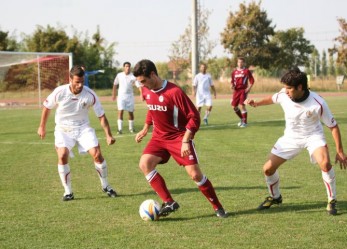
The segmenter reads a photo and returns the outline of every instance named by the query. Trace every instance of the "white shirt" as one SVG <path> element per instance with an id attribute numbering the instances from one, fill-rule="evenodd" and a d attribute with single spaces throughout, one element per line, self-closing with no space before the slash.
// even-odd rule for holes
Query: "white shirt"
<path id="1" fill-rule="evenodd" d="M 202 95 L 200 96 L 206 95 L 210 95 L 210 87 L 214 85 L 213 84 L 211 76 L 209 73 L 204 74 L 202 73 L 198 73 L 194 78 L 192 86 L 197 87 L 197 95 Z"/>
<path id="2" fill-rule="evenodd" d="M 98 98 L 94 91 L 84 85 L 81 93 L 77 95 L 73 94 L 69 88 L 70 84 L 66 84 L 56 88 L 46 99 L 43 104 L 46 108 L 51 109 L 57 106 L 57 109 L 55 115 L 55 119 L 56 127 L 69 128 L 73 129 L 78 128 L 85 125 L 89 125 L 89 118 L 88 111 L 91 106 L 93 106 L 96 116 L 100 117 L 104 115 L 104 111 Z"/>
<path id="3" fill-rule="evenodd" d="M 121 72 L 119 73 L 118 73 L 114 81 L 114 85 L 119 85 L 118 91 L 118 95 L 125 95 L 123 94 L 130 95 L 128 94 L 133 95 L 133 86 L 136 85 L 136 87 L 140 87 L 140 85 L 135 76 L 131 73 L 130 72 L 127 76 L 125 73 L 126 72 Z"/>
<path id="4" fill-rule="evenodd" d="M 285 114 L 286 127 L 285 128 L 284 135 L 289 137 L 296 138 L 305 138 L 312 135 L 324 135 L 323 127 L 322 126 L 321 121 L 328 127 L 333 127 L 337 125 L 337 124 L 328 106 L 323 98 L 316 93 L 311 91 L 309 97 L 304 101 L 299 103 L 293 102 L 287 95 L 284 88 L 279 92 L 272 96 L 272 101 L 281 105 Z"/>

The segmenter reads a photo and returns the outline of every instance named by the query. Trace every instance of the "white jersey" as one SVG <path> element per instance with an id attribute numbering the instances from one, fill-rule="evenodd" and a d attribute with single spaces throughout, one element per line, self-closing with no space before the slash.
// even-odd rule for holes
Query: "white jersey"
<path id="1" fill-rule="evenodd" d="M 197 88 L 196 94 L 202 97 L 203 96 L 209 95 L 211 94 L 210 89 L 211 86 L 213 86 L 212 78 L 210 74 L 208 73 L 204 74 L 200 73 L 198 73 L 194 78 L 192 85 Z"/>
<path id="2" fill-rule="evenodd" d="M 77 95 L 73 94 L 70 89 L 70 84 L 66 84 L 56 88 L 46 99 L 43 104 L 47 109 L 52 109 L 57 106 L 57 109 L 55 115 L 55 119 L 56 127 L 75 129 L 73 128 L 79 128 L 82 126 L 89 125 L 89 120 L 88 111 L 91 106 L 93 106 L 96 116 L 100 117 L 104 115 L 104 111 L 98 98 L 94 91 L 84 85 L 81 93 Z"/>
<path id="3" fill-rule="evenodd" d="M 119 85 L 118 91 L 118 95 L 133 95 L 133 86 L 140 87 L 140 85 L 138 81 L 136 80 L 135 76 L 131 73 L 130 73 L 127 75 L 123 72 L 119 73 L 118 73 L 114 81 L 114 85 Z"/>
<path id="4" fill-rule="evenodd" d="M 323 98 L 316 93 L 310 91 L 310 94 L 308 98 L 302 102 L 298 103 L 294 102 L 287 96 L 285 88 L 280 91 L 272 96 L 272 101 L 281 105 L 284 111 L 285 115 L 286 126 L 285 127 L 284 136 L 294 138 L 306 138 L 313 135 L 320 135 L 324 137 L 324 133 L 321 121 L 328 127 L 333 127 L 337 125 L 337 124 L 328 106 Z"/>

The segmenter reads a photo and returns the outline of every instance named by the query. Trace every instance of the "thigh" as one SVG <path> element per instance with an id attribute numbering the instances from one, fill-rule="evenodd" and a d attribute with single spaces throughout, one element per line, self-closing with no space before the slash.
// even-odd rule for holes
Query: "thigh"
<path id="1" fill-rule="evenodd" d="M 176 162 L 181 166 L 185 166 L 198 164 L 198 157 L 195 148 L 195 146 L 192 140 L 189 141 L 190 145 L 190 154 L 187 156 L 181 157 L 182 138 L 180 137 L 170 141 L 170 144 L 168 144 L 168 148 L 167 148 L 169 152 Z"/>
<path id="2" fill-rule="evenodd" d="M 201 96 L 197 95 L 196 98 L 196 106 L 198 107 L 202 107 L 204 104 L 204 98 Z"/>
<path id="3" fill-rule="evenodd" d="M 125 100 L 123 96 L 119 95 L 118 94 L 117 101 L 117 107 L 119 111 L 122 110 L 126 109 L 125 108 Z"/>
<path id="4" fill-rule="evenodd" d="M 55 147 L 58 148 L 68 148 L 69 152 L 74 147 L 76 143 L 76 139 L 74 138 L 73 133 L 72 131 L 66 132 L 62 131 L 64 130 L 56 129 L 54 133 L 55 139 Z"/>
<path id="5" fill-rule="evenodd" d="M 326 172 L 330 170 L 331 169 L 331 165 L 330 160 L 329 151 L 327 146 L 322 146 L 324 147 L 320 147 L 316 148 L 311 157 L 313 158 L 315 162 L 317 162 L 321 169 Z"/>
<path id="6" fill-rule="evenodd" d="M 297 140 L 294 139 L 284 137 L 279 138 L 273 147 L 271 151 L 272 154 L 277 156 L 286 160 L 289 160 L 293 158 L 299 154 L 302 150 L 303 148 L 300 143 L 299 144 Z"/>
<path id="7" fill-rule="evenodd" d="M 146 146 L 142 154 L 143 155 L 147 154 L 150 155 L 155 156 L 161 159 L 158 163 L 163 164 L 167 162 L 170 158 L 170 154 L 166 148 L 165 144 L 166 143 L 160 140 L 152 139 L 151 139 Z"/>
<path id="8" fill-rule="evenodd" d="M 209 107 L 212 106 L 212 99 L 211 95 L 207 95 L 205 98 L 205 105 Z"/>
<path id="9" fill-rule="evenodd" d="M 161 164 L 162 158 L 160 157 L 155 155 L 147 154 L 143 154 L 140 159 L 139 166 L 143 173 L 146 175 L 153 171 L 160 162 Z"/>
<path id="10" fill-rule="evenodd" d="M 233 98 L 231 104 L 231 105 L 235 107 L 239 105 L 240 101 L 240 90 L 235 90 L 233 94 Z"/>
<path id="11" fill-rule="evenodd" d="M 90 127 L 87 127 L 83 129 L 80 134 L 77 141 L 78 141 L 78 145 L 79 153 L 83 154 L 84 153 L 88 152 L 90 149 L 95 148 L 99 146 L 99 143 L 94 129 Z"/>

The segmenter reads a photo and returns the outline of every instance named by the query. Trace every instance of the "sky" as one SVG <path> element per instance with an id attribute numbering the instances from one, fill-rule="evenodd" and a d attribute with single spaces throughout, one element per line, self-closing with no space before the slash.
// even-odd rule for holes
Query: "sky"
<path id="1" fill-rule="evenodd" d="M 60 0 L 0 0 L 1 11 L 0 20 L 0 29 L 21 40 L 21 34 L 32 35 L 36 29 L 38 25 L 45 27 L 49 25 L 53 27 L 63 27 L 70 37 L 75 30 L 90 37 L 94 34 L 99 26 L 101 34 L 109 44 L 116 43 L 116 54 L 115 59 L 121 64 L 125 61 L 129 61 L 133 64 L 142 59 L 149 59 L 155 62 L 165 62 L 169 60 L 170 49 L 173 42 L 177 41 L 189 24 L 189 19 L 192 12 L 192 0 Z M 340 35 L 337 18 L 347 19 L 347 0 L 261 0 L 261 10 L 265 10 L 276 31 L 292 28 L 303 27 L 305 31 L 305 37 L 321 52 L 335 46 L 334 38 Z M 211 40 L 216 41 L 217 45 L 212 55 L 217 57 L 230 56 L 220 43 L 220 33 L 224 30 L 230 11 L 234 13 L 239 10 L 240 3 L 249 3 L 253 0 L 198 0 L 202 7 L 211 11 L 208 22 L 210 29 L 209 36 Z"/>

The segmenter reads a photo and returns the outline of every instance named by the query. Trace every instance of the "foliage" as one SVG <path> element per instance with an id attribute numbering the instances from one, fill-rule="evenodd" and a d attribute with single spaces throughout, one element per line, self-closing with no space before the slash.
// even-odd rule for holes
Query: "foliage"
<path id="1" fill-rule="evenodd" d="M 13 37 L 9 37 L 9 32 L 5 32 L 0 30 L 0 51 L 15 51 L 17 49 L 18 45 L 17 41 Z"/>
<path id="2" fill-rule="evenodd" d="M 339 18 L 337 19 L 340 26 L 340 36 L 334 39 L 340 44 L 329 50 L 329 52 L 333 54 L 337 53 L 338 57 L 337 58 L 337 63 L 343 65 L 346 69 L 347 67 L 347 23 L 345 19 L 343 18 Z"/>
<path id="3" fill-rule="evenodd" d="M 172 77 L 171 72 L 169 70 L 168 64 L 166 63 L 162 63 L 158 62 L 160 63 L 156 63 L 156 66 L 158 73 L 162 79 L 171 79 Z"/>

